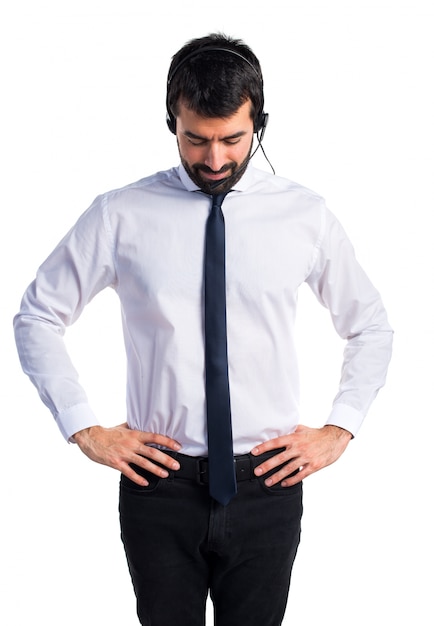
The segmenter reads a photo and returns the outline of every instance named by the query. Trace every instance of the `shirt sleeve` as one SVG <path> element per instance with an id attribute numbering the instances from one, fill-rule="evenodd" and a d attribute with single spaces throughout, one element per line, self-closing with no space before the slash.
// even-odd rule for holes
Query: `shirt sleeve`
<path id="1" fill-rule="evenodd" d="M 384 385 L 391 355 L 393 331 L 388 322 L 386 312 L 379 294 L 356 259 L 353 248 L 344 230 L 338 220 L 325 208 L 322 234 L 318 243 L 316 259 L 312 270 L 306 280 L 320 302 L 329 310 L 335 329 L 342 338 L 346 340 L 340 384 L 327 424 L 339 426 L 346 429 L 355 435 L 359 429 L 368 410 L 379 390 Z"/>
<path id="2" fill-rule="evenodd" d="M 86 305 L 99 291 L 108 286 L 115 286 L 116 277 L 113 259 L 113 243 L 108 219 L 103 206 L 102 197 L 98 197 L 40 267 L 34 280 L 25 292 L 19 313 L 14 317 L 14 329 L 19 356 L 23 369 L 35 386 L 42 400 L 52 413 L 65 439 L 69 440 L 76 431 L 99 423 L 88 403 L 86 394 L 78 381 L 78 375 L 67 352 L 63 338 L 67 327 L 77 320 Z"/>

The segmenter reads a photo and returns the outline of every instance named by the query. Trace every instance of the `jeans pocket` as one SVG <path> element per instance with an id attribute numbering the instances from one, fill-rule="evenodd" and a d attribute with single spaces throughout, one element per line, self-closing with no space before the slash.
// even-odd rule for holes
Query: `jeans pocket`
<path id="1" fill-rule="evenodd" d="M 283 487 L 280 482 L 270 487 L 265 484 L 265 478 L 259 478 L 259 482 L 263 491 L 269 495 L 273 496 L 298 497 L 302 489 L 302 482 L 296 483 L 295 485 L 288 487 Z"/>
<path id="2" fill-rule="evenodd" d="M 121 475 L 120 484 L 120 488 L 131 493 L 139 494 L 144 493 L 142 494 L 154 492 L 158 489 L 162 479 L 154 474 L 135 465 L 131 464 L 132 469 L 141 476 L 147 480 L 148 484 L 145 486 L 139 485 L 127 477 L 123 474 Z"/>

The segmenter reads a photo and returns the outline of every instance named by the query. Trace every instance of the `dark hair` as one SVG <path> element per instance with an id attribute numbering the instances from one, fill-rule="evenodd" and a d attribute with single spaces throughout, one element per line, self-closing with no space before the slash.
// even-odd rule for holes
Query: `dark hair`
<path id="1" fill-rule="evenodd" d="M 167 113 L 174 121 L 178 113 L 178 105 L 181 98 L 185 105 L 196 113 L 204 117 L 231 117 L 249 98 L 252 104 L 251 116 L 255 123 L 263 112 L 263 82 L 261 68 L 258 60 L 250 48 L 239 39 L 234 39 L 222 34 L 211 34 L 204 37 L 191 40 L 173 56 L 168 74 L 167 87 Z"/>

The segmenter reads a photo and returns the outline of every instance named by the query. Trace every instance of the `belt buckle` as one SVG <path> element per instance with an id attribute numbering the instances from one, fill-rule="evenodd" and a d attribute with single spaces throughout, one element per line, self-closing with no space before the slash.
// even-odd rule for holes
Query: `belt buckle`
<path id="1" fill-rule="evenodd" d="M 201 458 L 197 460 L 197 471 L 196 478 L 197 482 L 199 485 L 203 485 L 208 484 L 208 480 L 205 480 L 205 475 L 207 478 L 208 474 L 208 460 L 205 458 Z"/>

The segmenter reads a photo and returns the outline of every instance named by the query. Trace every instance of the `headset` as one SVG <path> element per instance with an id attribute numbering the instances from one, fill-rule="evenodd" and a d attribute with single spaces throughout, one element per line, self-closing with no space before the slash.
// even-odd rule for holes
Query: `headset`
<path id="1" fill-rule="evenodd" d="M 213 46 L 206 46 L 190 53 L 176 65 L 169 75 L 167 81 L 166 110 L 166 122 L 171 133 L 176 134 L 176 118 L 170 110 L 168 98 L 169 90 L 172 79 L 182 66 L 189 60 L 199 56 L 203 53 L 212 51 L 229 53 L 240 58 L 251 67 L 263 86 L 263 81 L 262 77 L 252 63 L 247 58 L 237 51 L 228 48 Z M 254 131 L 258 136 L 259 143 L 261 143 L 268 121 L 268 113 L 264 113 L 263 108 L 263 91 L 262 94 L 262 101 L 260 109 L 254 121 Z"/>

